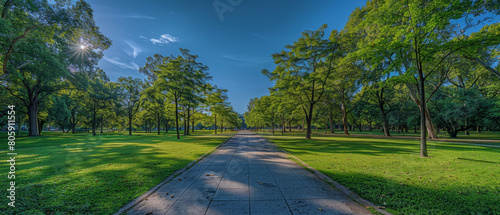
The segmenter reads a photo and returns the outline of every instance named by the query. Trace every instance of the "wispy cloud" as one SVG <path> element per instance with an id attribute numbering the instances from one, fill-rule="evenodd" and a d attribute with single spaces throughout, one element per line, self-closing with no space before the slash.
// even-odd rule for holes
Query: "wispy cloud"
<path id="1" fill-rule="evenodd" d="M 117 17 L 129 18 L 142 19 L 156 19 L 156 18 L 151 16 L 145 15 L 134 13 L 128 13 L 130 14 L 121 15 L 117 15 Z"/>
<path id="2" fill-rule="evenodd" d="M 109 57 L 103 57 L 103 59 L 121 68 L 126 69 L 138 70 L 139 68 L 139 66 L 134 62 L 123 62 L 117 57 L 107 58 Z"/>
<path id="3" fill-rule="evenodd" d="M 271 41 L 271 39 L 260 34 L 256 33 L 252 33 L 250 34 L 262 40 L 267 41 Z"/>
<path id="4" fill-rule="evenodd" d="M 135 59 L 138 55 L 139 54 L 143 51 L 141 47 L 134 42 L 132 41 L 126 40 L 124 41 L 129 47 L 122 49 L 127 54 Z"/>
<path id="5" fill-rule="evenodd" d="M 154 44 L 159 44 L 159 45 L 172 43 L 179 42 L 179 38 L 172 36 L 169 34 L 162 34 L 159 39 L 154 38 L 148 39 Z"/>
<path id="6" fill-rule="evenodd" d="M 139 36 L 139 38 L 147 40 L 148 38 L 144 36 L 140 35 L 142 36 Z"/>
<path id="7" fill-rule="evenodd" d="M 272 61 L 272 59 L 268 58 L 241 58 L 232 56 L 224 55 L 225 56 L 221 56 L 221 58 L 232 61 L 240 62 L 241 63 L 258 64 L 266 63 Z"/>

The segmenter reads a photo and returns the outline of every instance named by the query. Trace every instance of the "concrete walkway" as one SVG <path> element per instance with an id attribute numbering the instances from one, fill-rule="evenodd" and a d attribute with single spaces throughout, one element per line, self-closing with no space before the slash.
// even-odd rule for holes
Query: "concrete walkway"
<path id="1" fill-rule="evenodd" d="M 241 131 L 230 141 L 170 182 L 164 185 L 146 199 L 127 211 L 128 214 L 168 214 L 176 215 L 185 214 L 200 215 L 226 214 L 230 215 L 247 214 L 364 214 L 370 214 L 370 212 L 360 205 L 354 202 L 288 158 L 286 154 L 278 151 L 275 147 L 253 133 L 246 131 Z"/>

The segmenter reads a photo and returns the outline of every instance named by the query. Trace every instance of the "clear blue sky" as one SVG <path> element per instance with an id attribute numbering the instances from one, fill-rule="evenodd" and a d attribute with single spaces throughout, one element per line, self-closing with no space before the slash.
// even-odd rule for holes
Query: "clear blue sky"
<path id="1" fill-rule="evenodd" d="M 285 45 L 293 43 L 304 30 L 316 30 L 323 24 L 328 24 L 327 37 L 332 29 L 342 29 L 353 9 L 364 5 L 366 1 L 353 1 L 319 0 L 314 1 L 298 0 L 275 1 L 271 0 L 155 0 L 142 1 L 124 0 L 88 0 L 94 10 L 95 19 L 102 32 L 113 41 L 113 46 L 107 50 L 99 65 L 113 81 L 122 76 L 145 77 L 137 72 L 138 67 L 144 66 L 146 58 L 156 53 L 164 55 L 178 55 L 180 47 L 190 49 L 191 53 L 199 55 L 199 61 L 209 66 L 214 84 L 227 89 L 230 100 L 235 110 L 241 113 L 245 112 L 249 99 L 268 94 L 268 88 L 274 84 L 259 72 L 263 69 L 274 70 L 274 65 L 271 55 L 284 49 Z M 218 12 L 214 6 L 215 1 L 220 8 L 226 7 Z"/>

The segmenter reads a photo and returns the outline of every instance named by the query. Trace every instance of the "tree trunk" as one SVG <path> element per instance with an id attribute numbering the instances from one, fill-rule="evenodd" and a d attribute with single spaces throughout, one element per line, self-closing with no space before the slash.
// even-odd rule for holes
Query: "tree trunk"
<path id="1" fill-rule="evenodd" d="M 341 103 L 342 114 L 342 118 L 344 130 L 344 134 L 349 135 L 348 129 L 347 126 L 347 113 L 346 108 L 344 103 Z"/>
<path id="2" fill-rule="evenodd" d="M 186 134 L 189 135 L 190 135 L 190 128 L 189 130 L 190 126 L 190 109 L 188 106 L 187 111 L 187 117 L 186 124 L 187 122 L 186 130 Z"/>
<path id="3" fill-rule="evenodd" d="M 92 130 L 93 136 L 96 136 L 96 116 L 97 112 L 96 108 L 97 108 L 95 103 L 94 101 L 93 111 L 93 115 Z"/>
<path id="4" fill-rule="evenodd" d="M 222 118 L 221 122 L 220 131 L 221 135 L 223 132 L 223 126 L 224 128 L 223 124 L 224 120 Z"/>
<path id="5" fill-rule="evenodd" d="M 430 117 L 429 111 L 428 111 L 426 103 L 425 105 L 424 103 L 425 107 L 425 113 L 426 121 L 425 119 L 426 124 L 427 132 L 429 136 L 429 139 L 437 139 L 437 134 L 436 136 L 435 128 Z"/>
<path id="6" fill-rule="evenodd" d="M 38 123 L 38 127 L 37 125 L 39 132 L 39 134 L 41 134 L 43 130 L 43 127 L 46 121 L 45 120 L 41 120 L 39 119 Z"/>
<path id="7" fill-rule="evenodd" d="M 333 114 L 331 109 L 329 112 L 329 117 L 330 129 L 330 133 L 333 133 L 331 134 L 335 133 L 335 130 L 333 122 Z"/>
<path id="8" fill-rule="evenodd" d="M 64 123 L 60 123 L 59 125 L 61 128 L 63 133 L 67 133 L 65 132 Z M 68 131 L 69 131 L 69 130 L 68 129 Z"/>
<path id="9" fill-rule="evenodd" d="M 313 108 L 314 104 L 312 103 L 310 103 L 309 107 L 309 111 L 308 115 L 306 115 L 307 126 L 306 139 L 311 139 L 311 135 L 312 131 L 311 124 L 312 120 Z"/>
<path id="10" fill-rule="evenodd" d="M 217 134 L 217 119 L 216 114 L 214 114 L 215 120 L 215 128 L 214 131 L 215 129 L 215 134 Z"/>
<path id="11" fill-rule="evenodd" d="M 184 130 L 183 128 L 183 134 L 186 135 L 187 135 L 187 130 L 186 132 L 187 124 L 186 122 L 187 118 L 185 113 L 184 115 L 183 126 Z"/>
<path id="12" fill-rule="evenodd" d="M 176 127 L 176 131 L 177 139 L 180 139 L 179 129 L 178 120 L 179 122 L 178 117 L 179 119 L 178 114 L 178 100 L 176 95 L 175 97 L 175 115 L 176 121 L 175 123 Z"/>
<path id="13" fill-rule="evenodd" d="M 158 118 L 157 125 L 157 134 L 160 135 L 161 133 L 161 122 L 160 115 L 158 112 L 157 120 Z"/>
<path id="14" fill-rule="evenodd" d="M 388 123 L 387 120 L 387 116 L 385 112 L 382 107 L 379 106 L 381 113 L 381 117 L 383 125 L 384 135 L 384 136 L 388 137 L 392 136 L 390 134 Z"/>
<path id="15" fill-rule="evenodd" d="M 291 134 L 292 131 L 291 120 L 288 121 L 289 125 L 289 131 Z"/>
<path id="16" fill-rule="evenodd" d="M 453 131 L 449 133 L 449 134 L 451 138 L 456 138 L 457 137 L 457 133 L 459 132 Z"/>
<path id="17" fill-rule="evenodd" d="M 450 124 L 447 127 L 448 135 L 449 133 L 450 138 L 455 138 L 457 137 L 458 131 L 454 125 Z"/>
<path id="18" fill-rule="evenodd" d="M 129 113 L 128 117 L 129 121 L 129 135 L 132 135 L 132 117 L 130 113 Z"/>
<path id="19" fill-rule="evenodd" d="M 282 117 L 282 135 L 284 135 L 285 131 L 285 125 L 286 127 L 284 117 Z"/>
<path id="20" fill-rule="evenodd" d="M 271 123 L 272 131 L 273 136 L 275 134 L 275 130 L 274 119 Z"/>
<path id="21" fill-rule="evenodd" d="M 103 115 L 101 115 L 100 120 L 100 134 L 103 134 Z"/>
<path id="22" fill-rule="evenodd" d="M 418 105 L 420 109 L 422 109 L 421 104 L 424 103 L 425 108 L 424 107 L 425 119 L 426 125 L 425 127 L 429 136 L 430 139 L 435 139 L 437 138 L 434 127 L 431 120 L 429 112 L 426 105 L 425 104 L 426 103 L 425 99 L 425 95 L 422 97 L 422 95 L 418 96 L 416 94 L 415 90 L 412 90 L 414 86 L 407 84 L 408 89 L 410 89 L 410 95 L 413 101 Z M 421 74 L 422 76 L 421 78 L 423 78 L 423 72 L 421 70 L 421 65 L 420 65 L 418 73 L 419 73 L 419 79 Z M 420 81 L 418 82 L 424 82 L 424 80 Z M 423 127 L 419 128 L 422 130 Z M 423 98 L 424 98 L 423 102 L 422 99 Z M 417 84 L 420 85 L 420 83 Z M 422 120 L 423 119 L 419 120 L 422 121 Z"/>
<path id="23" fill-rule="evenodd" d="M 191 123 L 192 129 L 192 133 L 194 133 L 195 127 L 194 122 L 195 124 L 195 120 L 193 118 L 191 122 L 193 123 Z"/>
<path id="24" fill-rule="evenodd" d="M 168 121 L 164 122 L 165 129 L 165 133 L 168 133 L 169 128 L 168 127 L 168 122 L 170 121 L 166 120 Z"/>
<path id="25" fill-rule="evenodd" d="M 417 68 L 419 80 L 420 100 L 420 107 L 421 121 L 420 125 L 421 129 L 421 136 L 420 134 L 421 142 L 421 147 L 420 156 L 423 157 L 427 157 L 428 155 L 426 141 L 426 129 L 422 129 L 424 128 L 433 129 L 432 122 L 429 123 L 432 127 L 427 127 L 426 124 L 426 119 L 428 116 L 428 112 L 426 115 L 427 109 L 426 105 L 425 90 L 424 77 L 421 63 L 418 59 L 419 57 L 417 52 L 417 67 Z"/>
<path id="26" fill-rule="evenodd" d="M 76 115 L 75 111 L 71 111 L 72 115 L 72 119 L 71 124 L 72 133 L 75 134 L 76 132 Z"/>
<path id="27" fill-rule="evenodd" d="M 31 102 L 28 107 L 29 125 L 29 136 L 39 136 L 38 121 L 38 106 L 37 102 Z"/>

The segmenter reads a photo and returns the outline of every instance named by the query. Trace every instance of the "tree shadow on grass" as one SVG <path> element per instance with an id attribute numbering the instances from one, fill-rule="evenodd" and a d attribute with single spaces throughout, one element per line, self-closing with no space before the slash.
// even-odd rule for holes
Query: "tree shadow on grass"
<path id="1" fill-rule="evenodd" d="M 302 153 L 306 154 L 310 152 L 314 153 L 318 152 L 339 153 L 352 153 L 375 156 L 383 156 L 388 153 L 399 154 L 410 154 L 418 152 L 418 148 L 411 147 L 412 145 L 408 143 L 398 144 L 387 142 L 383 142 L 377 143 L 378 145 L 364 141 L 351 140 L 347 141 L 325 140 L 324 139 L 318 140 L 314 139 L 310 140 L 298 139 L 284 139 L 275 138 L 272 141 L 278 144 L 283 149 L 287 151 L 292 151 L 295 153 Z"/>
<path id="2" fill-rule="evenodd" d="M 330 177 L 359 195 L 364 199 L 368 200 L 379 206 L 384 206 L 391 212 L 395 212 L 403 214 L 497 214 L 500 210 L 500 199 L 498 188 L 492 188 L 489 186 L 449 186 L 443 187 L 439 185 L 433 185 L 423 186 L 420 182 L 426 179 L 420 179 L 416 176 L 410 176 L 406 180 L 402 181 L 365 174 L 357 173 L 342 173 L 327 171 L 321 171 Z"/>
<path id="3" fill-rule="evenodd" d="M 388 154 L 420 154 L 420 142 L 417 140 L 409 140 L 391 139 L 377 138 L 355 137 L 331 138 L 323 137 L 310 139 L 306 139 L 298 137 L 291 138 L 289 137 L 282 138 L 275 135 L 270 141 L 276 143 L 281 148 L 287 151 L 304 154 L 322 152 L 335 153 L 351 153 L 374 156 L 384 156 Z M 460 152 L 475 150 L 476 151 L 482 151 L 499 150 L 497 149 L 467 145 L 460 145 L 442 142 L 428 142 L 428 150 L 450 150 Z"/>
<path id="4" fill-rule="evenodd" d="M 19 152 L 17 169 L 26 171 L 16 174 L 16 208 L 7 207 L 8 198 L 2 198 L 0 209 L 8 214 L 54 214 L 58 213 L 81 214 L 108 214 L 112 213 L 136 197 L 162 181 L 177 170 L 182 168 L 194 160 L 187 157 L 200 157 L 207 150 L 190 151 L 191 155 L 181 156 L 174 154 L 163 154 L 157 149 L 151 148 L 148 144 L 158 144 L 148 140 L 128 145 L 112 145 L 130 138 L 119 138 L 111 140 L 91 141 L 80 144 L 70 145 L 62 147 L 49 147 L 26 149 Z M 214 145 L 220 144 L 220 138 L 210 138 L 205 141 L 207 145 Z M 30 155 L 30 160 L 24 159 L 21 154 Z M 8 184 L 6 177 L 1 183 Z"/>
<path id="5" fill-rule="evenodd" d="M 403 214 L 497 214 L 500 209 L 500 196 L 495 176 L 498 172 L 490 172 L 488 165 L 492 168 L 498 168 L 497 163 L 490 163 L 474 164 L 456 159 L 455 155 L 485 156 L 492 159 L 498 149 L 464 145 L 458 145 L 436 142 L 428 143 L 431 156 L 435 153 L 440 155 L 452 153 L 453 155 L 433 160 L 422 160 L 419 156 L 419 141 L 400 140 L 402 141 L 367 138 L 314 138 L 310 140 L 299 138 L 282 138 L 274 136 L 272 140 L 281 148 L 304 160 L 336 181 L 351 189 L 362 197 L 373 202 L 378 205 L 384 205 L 390 209 L 394 209 Z M 405 156 L 383 158 L 392 154 L 402 154 Z M 381 159 L 372 159 L 367 156 L 377 156 Z M 350 168 L 364 168 L 359 170 Z M 449 161 L 455 164 L 450 166 Z M 424 165 L 419 164 L 429 161 Z"/>

